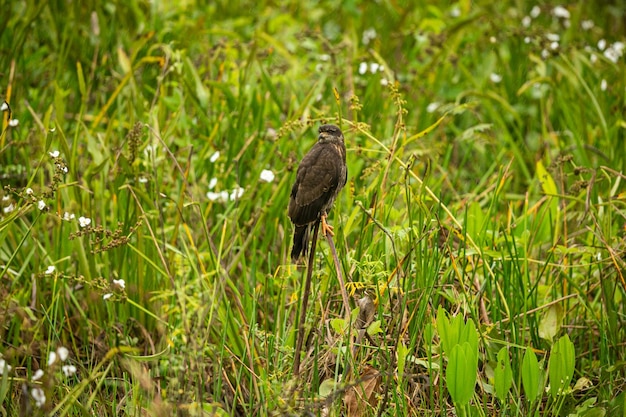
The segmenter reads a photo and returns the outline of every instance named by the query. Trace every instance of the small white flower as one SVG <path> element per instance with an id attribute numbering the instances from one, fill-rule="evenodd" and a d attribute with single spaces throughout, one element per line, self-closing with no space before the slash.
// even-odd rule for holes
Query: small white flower
<path id="1" fill-rule="evenodd" d="M 271 127 L 267 129 L 266 134 L 267 137 L 273 139 L 277 137 L 277 132 L 273 127 L 272 129 Z"/>
<path id="2" fill-rule="evenodd" d="M 213 192 L 209 191 L 206 195 L 207 195 L 207 198 L 211 201 L 216 201 L 221 200 L 219 201 L 223 201 L 225 200 L 221 197 L 221 193 L 219 192 Z M 226 191 L 226 199 L 228 198 L 228 194 Z"/>
<path id="3" fill-rule="evenodd" d="M 0 375 L 3 375 L 5 371 L 10 372 L 12 368 L 10 365 L 8 365 L 4 359 L 0 358 Z"/>
<path id="4" fill-rule="evenodd" d="M 54 150 L 54 151 L 49 152 L 49 154 L 52 158 L 56 158 L 59 157 L 60 153 L 58 150 Z"/>
<path id="5" fill-rule="evenodd" d="M 3 209 L 3 211 L 5 214 L 12 213 L 10 212 L 14 211 L 15 207 L 13 203 L 11 203 L 11 204 Z"/>
<path id="6" fill-rule="evenodd" d="M 56 127 L 52 127 L 54 128 L 50 128 L 49 131 L 50 133 L 54 133 L 56 131 Z"/>
<path id="7" fill-rule="evenodd" d="M 555 17 L 559 18 L 568 19 L 570 18 L 570 12 L 564 7 L 559 5 L 553 8 L 552 13 Z"/>
<path id="8" fill-rule="evenodd" d="M 530 16 L 533 18 L 537 18 L 540 15 L 541 11 L 540 7 L 535 5 L 531 10 L 530 12 Z"/>
<path id="9" fill-rule="evenodd" d="M 524 43 L 529 44 L 531 42 L 531 38 L 527 36 L 525 38 L 524 36 L 524 40 L 523 38 Z"/>
<path id="10" fill-rule="evenodd" d="M 591 29 L 595 26 L 594 22 L 591 20 L 583 20 L 581 23 L 581 25 L 582 29 L 587 31 Z"/>
<path id="11" fill-rule="evenodd" d="M 491 36 L 489 39 L 490 43 L 494 44 L 497 43 L 497 38 L 495 36 Z"/>
<path id="12" fill-rule="evenodd" d="M 63 365 L 62 368 L 62 370 L 66 377 L 68 377 L 74 375 L 77 371 L 76 367 L 73 365 Z"/>
<path id="13" fill-rule="evenodd" d="M 602 79 L 601 82 L 600 87 L 602 91 L 606 91 L 607 87 L 607 81 L 604 79 Z"/>
<path id="14" fill-rule="evenodd" d="M 330 60 L 330 56 L 327 54 L 322 54 L 319 56 L 319 60 L 323 62 L 329 61 Z"/>
<path id="15" fill-rule="evenodd" d="M 213 163 L 220 157 L 220 153 L 221 152 L 217 151 L 213 153 L 209 160 L 212 164 Z"/>
<path id="16" fill-rule="evenodd" d="M 56 269 L 54 265 L 49 265 L 44 273 L 46 275 L 51 275 L 55 272 L 55 268 Z"/>
<path id="17" fill-rule="evenodd" d="M 67 359 L 69 355 L 69 351 L 66 347 L 62 346 L 61 346 L 59 347 L 58 347 L 56 352 L 57 352 L 59 359 L 63 362 Z"/>
<path id="18" fill-rule="evenodd" d="M 109 293 L 105 294 L 102 296 L 103 300 L 107 300 L 113 296 L 113 294 L 112 293 Z"/>
<path id="19" fill-rule="evenodd" d="M 244 191 L 245 190 L 241 187 L 238 187 L 232 191 L 229 197 L 231 201 L 234 201 L 238 199 L 243 195 Z"/>
<path id="20" fill-rule="evenodd" d="M 598 58 L 597 59 L 597 55 L 592 53 L 590 56 L 590 61 L 592 64 L 596 63 Z"/>
<path id="21" fill-rule="evenodd" d="M 362 42 L 365 46 L 369 44 L 371 40 L 375 39 L 377 37 L 377 33 L 375 29 L 373 28 L 369 28 L 364 31 L 362 37 Z"/>
<path id="22" fill-rule="evenodd" d="M 275 177 L 274 173 L 271 170 L 263 169 L 260 175 L 260 180 L 264 181 L 265 182 L 274 182 L 272 181 L 276 178 Z"/>
<path id="23" fill-rule="evenodd" d="M 600 39 L 597 44 L 598 49 L 601 51 L 605 49 L 606 47 L 606 40 L 604 39 Z"/>
<path id="24" fill-rule="evenodd" d="M 58 164 L 56 165 L 61 167 L 60 168 L 60 170 L 65 174 L 67 174 L 69 170 L 67 166 L 61 166 Z"/>
<path id="25" fill-rule="evenodd" d="M 550 52 L 548 50 L 544 49 L 541 52 L 541 56 L 544 60 L 550 57 Z"/>
<path id="26" fill-rule="evenodd" d="M 556 42 L 551 42 L 550 47 L 553 50 L 557 50 L 559 47 L 559 42 L 558 42 L 554 41 Z"/>
<path id="27" fill-rule="evenodd" d="M 41 199 L 38 203 L 38 209 L 41 211 L 45 210 L 47 208 L 46 203 L 42 200 Z"/>
<path id="28" fill-rule="evenodd" d="M 621 54 L 617 51 L 611 47 L 608 47 L 603 53 L 605 57 L 611 61 L 611 62 L 616 63 L 618 62 L 621 56 Z"/>
<path id="29" fill-rule="evenodd" d="M 389 81 L 385 78 L 381 78 L 380 83 L 383 86 L 387 86 L 389 83 Z"/>
<path id="30" fill-rule="evenodd" d="M 371 73 L 376 73 L 378 70 L 380 66 L 378 63 L 373 62 L 369 64 L 369 68 Z"/>
<path id="31" fill-rule="evenodd" d="M 147 178 L 143 176 L 142 176 L 140 177 L 139 177 L 138 181 L 140 182 L 138 183 L 144 184 L 148 182 L 148 178 Z"/>
<path id="32" fill-rule="evenodd" d="M 40 377 L 43 377 L 44 373 L 44 371 L 42 369 L 38 369 L 35 373 L 32 378 L 32 381 L 36 381 L 42 378 Z"/>
<path id="33" fill-rule="evenodd" d="M 40 408 L 45 404 L 46 400 L 45 394 L 43 390 L 40 388 L 32 388 L 31 391 L 31 395 L 35 402 L 36 408 Z"/>
<path id="34" fill-rule="evenodd" d="M 0 111 L 4 112 L 8 110 L 9 108 L 8 104 L 6 102 L 2 102 L 2 104 L 0 106 Z"/>
<path id="35" fill-rule="evenodd" d="M 450 16 L 454 18 L 456 18 L 460 16 L 461 15 L 461 11 L 459 7 L 455 6 L 450 11 Z"/>
<path id="36" fill-rule="evenodd" d="M 571 21 L 569 19 L 565 19 L 563 22 L 563 26 L 566 28 L 569 28 L 571 25 Z"/>
<path id="37" fill-rule="evenodd" d="M 80 227 L 84 227 L 82 228 L 89 226 L 91 223 L 91 219 L 82 216 L 78 219 Z"/>
<path id="38" fill-rule="evenodd" d="M 8 201 L 10 200 L 10 196 L 9 195 L 5 195 L 2 197 L 2 201 Z"/>
<path id="39" fill-rule="evenodd" d="M 33 193 L 32 187 L 31 189 L 30 187 L 26 189 L 25 192 L 28 195 L 32 195 Z"/>
<path id="40" fill-rule="evenodd" d="M 557 34 L 551 33 L 549 33 L 545 35 L 548 40 L 552 42 L 557 42 L 560 40 L 560 36 Z"/>
<path id="41" fill-rule="evenodd" d="M 496 73 L 491 73 L 490 76 L 490 80 L 494 83 L 500 83 L 502 80 L 502 76 Z"/>
<path id="42" fill-rule="evenodd" d="M 212 178 L 211 179 L 209 182 L 208 187 L 210 190 L 214 188 L 217 184 L 218 181 L 216 177 Z"/>
<path id="43" fill-rule="evenodd" d="M 521 23 L 522 23 L 522 26 L 526 28 L 530 26 L 532 21 L 531 17 L 529 16 L 524 16 Z"/>
<path id="44" fill-rule="evenodd" d="M 618 42 L 613 43 L 612 48 L 620 54 L 620 56 L 622 55 L 625 48 L 625 44 L 622 42 L 620 41 L 616 41 Z"/>
<path id="45" fill-rule="evenodd" d="M 10 121 L 9 119 L 8 125 L 11 127 L 17 127 L 19 124 L 19 120 L 17 119 L 11 119 Z"/>
<path id="46" fill-rule="evenodd" d="M 429 113 L 432 113 L 436 111 L 441 105 L 441 103 L 437 102 L 432 102 L 426 107 L 426 111 Z"/>
<path id="47" fill-rule="evenodd" d="M 65 212 L 64 211 L 63 220 L 68 221 L 75 219 L 75 215 L 73 213 Z"/>
<path id="48" fill-rule="evenodd" d="M 54 364 L 56 362 L 57 358 L 57 353 L 53 351 L 52 350 L 49 354 L 48 361 L 48 366 L 50 366 Z"/>
<path id="49" fill-rule="evenodd" d="M 115 280 L 114 278 L 113 283 L 122 289 L 125 289 L 125 280 L 123 279 Z"/>
<path id="50" fill-rule="evenodd" d="M 369 65 L 365 62 L 361 62 L 359 65 L 358 73 L 361 75 L 363 75 L 367 72 L 368 66 Z"/>

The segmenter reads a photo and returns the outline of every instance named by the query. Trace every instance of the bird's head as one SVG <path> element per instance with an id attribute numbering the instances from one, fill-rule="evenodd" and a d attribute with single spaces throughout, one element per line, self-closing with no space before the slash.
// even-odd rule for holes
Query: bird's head
<path id="1" fill-rule="evenodd" d="M 330 124 L 320 125 L 318 132 L 319 132 L 318 141 L 322 143 L 339 143 L 344 141 L 344 138 L 340 128 L 335 125 Z"/>

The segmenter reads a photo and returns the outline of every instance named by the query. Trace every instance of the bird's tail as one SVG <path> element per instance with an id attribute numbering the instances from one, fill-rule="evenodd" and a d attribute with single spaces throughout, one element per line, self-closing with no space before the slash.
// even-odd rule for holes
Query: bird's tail
<path id="1" fill-rule="evenodd" d="M 308 247 L 308 240 L 310 225 L 305 225 L 303 226 L 296 226 L 295 229 L 293 243 L 293 248 L 291 252 L 291 258 L 294 262 L 298 260 L 301 255 L 306 256 Z"/>

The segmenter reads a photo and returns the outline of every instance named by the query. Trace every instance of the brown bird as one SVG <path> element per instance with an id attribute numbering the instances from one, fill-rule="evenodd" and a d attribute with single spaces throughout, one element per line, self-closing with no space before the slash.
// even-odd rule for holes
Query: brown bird
<path id="1" fill-rule="evenodd" d="M 321 221 L 322 233 L 333 235 L 333 228 L 326 223 L 326 218 L 339 192 L 343 188 L 347 181 L 346 151 L 343 134 L 336 125 L 327 124 L 319 127 L 318 141 L 305 156 L 302 160 L 297 170 L 296 179 L 291 191 L 288 214 L 295 227 L 293 246 L 291 257 L 294 262 L 302 255 L 306 255 L 308 243 L 308 236 L 310 228 L 317 221 Z"/>

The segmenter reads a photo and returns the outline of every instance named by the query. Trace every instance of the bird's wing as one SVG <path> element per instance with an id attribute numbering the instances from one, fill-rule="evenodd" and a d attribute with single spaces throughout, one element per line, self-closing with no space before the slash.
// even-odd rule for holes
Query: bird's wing
<path id="1" fill-rule="evenodd" d="M 315 221 L 321 212 L 332 197 L 340 181 L 342 157 L 335 151 L 333 146 L 327 146 L 316 144 L 302 161 L 297 171 L 296 180 L 292 189 L 289 207 L 289 216 L 295 224 L 306 224 Z"/>

